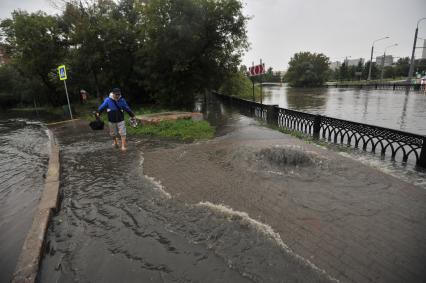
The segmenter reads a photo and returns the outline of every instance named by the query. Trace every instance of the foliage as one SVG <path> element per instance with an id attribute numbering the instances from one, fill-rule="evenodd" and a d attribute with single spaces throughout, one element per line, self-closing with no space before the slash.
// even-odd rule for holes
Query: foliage
<path id="1" fill-rule="evenodd" d="M 229 72 L 236 71 L 242 54 L 247 48 L 246 25 L 248 18 L 242 14 L 242 2 L 238 0 L 153 0 L 149 1 L 123 0 L 117 1 L 105 0 L 103 1 L 70 1 L 66 3 L 63 13 L 57 16 L 50 16 L 40 12 L 29 14 L 22 11 L 12 12 L 12 18 L 1 21 L 2 38 L 13 57 L 13 66 L 28 79 L 38 81 L 44 88 L 33 90 L 53 105 L 64 104 L 63 85 L 57 80 L 56 67 L 61 64 L 67 64 L 68 78 L 67 83 L 71 96 L 76 96 L 80 89 L 84 89 L 100 98 L 107 95 L 112 87 L 120 87 L 127 98 L 134 101 L 155 103 L 176 107 L 191 106 L 195 95 L 208 89 L 217 88 Z"/>
<path id="2" fill-rule="evenodd" d="M 34 104 L 34 99 L 39 100 L 37 95 L 31 91 L 34 89 L 40 89 L 43 87 L 36 82 L 38 81 L 31 80 L 20 74 L 17 69 L 10 65 L 4 65 L 0 67 L 0 104 L 2 107 L 9 108 L 16 107 L 19 103 L 20 105 L 27 104 Z"/>
<path id="3" fill-rule="evenodd" d="M 328 76 L 329 68 L 329 58 L 324 55 L 320 53 L 301 52 L 295 54 L 291 59 L 289 63 L 289 67 L 287 72 L 285 75 L 285 79 L 291 86 L 300 87 L 308 87 L 321 86 L 326 80 Z"/>
<path id="4" fill-rule="evenodd" d="M 166 138 L 172 138 L 184 140 L 200 140 L 209 139 L 214 136 L 214 128 L 206 121 L 197 121 L 182 119 L 175 121 L 163 121 L 158 124 L 153 125 L 149 125 L 139 126 L 134 128 L 127 124 L 127 130 L 129 134 L 134 135 L 145 135 Z"/>
<path id="5" fill-rule="evenodd" d="M 219 90 L 222 93 L 228 95 L 237 96 L 244 99 L 251 100 L 253 99 L 253 85 L 252 81 L 248 78 L 246 74 L 241 72 L 234 72 L 236 73 L 231 73 L 227 76 Z M 260 88 L 256 84 L 255 89 L 255 99 L 258 100 L 260 99 Z"/>
<path id="6" fill-rule="evenodd" d="M 4 39 L 9 52 L 13 55 L 12 59 L 16 67 L 23 76 L 29 79 L 38 79 L 42 88 L 35 90 L 39 93 L 43 93 L 48 101 L 53 105 L 60 104 L 58 89 L 59 82 L 56 78 L 56 67 L 59 65 L 66 54 L 66 37 L 60 23 L 59 17 L 49 16 L 42 12 L 30 14 L 22 11 L 16 11 L 12 13 L 12 19 L 7 19 L 1 22 L 0 26 L 5 35 Z"/>
<path id="7" fill-rule="evenodd" d="M 147 88 L 158 100 L 167 105 L 177 105 L 181 106 L 191 104 L 196 93 L 201 93 L 206 90 L 218 87 L 226 74 L 237 69 L 242 53 L 247 48 L 246 33 L 246 24 L 247 18 L 242 15 L 242 3 L 235 0 L 191 0 L 153 0 L 147 6 L 146 13 L 147 17 L 146 28 L 147 39 L 146 50 L 147 55 L 144 67 L 140 71 L 142 76 L 146 78 Z"/>

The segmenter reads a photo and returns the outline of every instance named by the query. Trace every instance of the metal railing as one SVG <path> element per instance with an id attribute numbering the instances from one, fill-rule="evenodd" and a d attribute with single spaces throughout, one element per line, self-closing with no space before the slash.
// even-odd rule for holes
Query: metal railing
<path id="1" fill-rule="evenodd" d="M 228 103 L 237 108 L 244 114 L 259 118 L 272 125 L 291 130 L 301 132 L 312 137 L 334 143 L 348 146 L 356 148 L 361 148 L 365 151 L 378 152 L 383 156 L 388 153 L 393 161 L 399 158 L 405 163 L 410 159 L 415 160 L 417 166 L 426 168 L 426 136 L 360 123 L 319 115 L 312 114 L 281 108 L 276 105 L 265 105 L 255 102 L 221 94 L 217 92 L 212 92 L 216 95 L 223 101 Z"/>

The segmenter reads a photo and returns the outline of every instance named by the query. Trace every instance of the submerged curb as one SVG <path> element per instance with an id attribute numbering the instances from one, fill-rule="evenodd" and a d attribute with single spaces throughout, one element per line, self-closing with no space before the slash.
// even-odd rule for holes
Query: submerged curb
<path id="1" fill-rule="evenodd" d="M 49 221 L 55 210 L 57 209 L 59 201 L 59 176 L 60 172 L 59 153 L 59 148 L 55 140 L 52 132 L 48 130 L 50 141 L 49 145 L 50 151 L 50 155 L 43 193 L 33 219 L 32 225 L 27 235 L 20 254 L 15 270 L 12 281 L 13 283 L 28 282 L 35 282 L 37 275 L 40 263 L 42 257 L 44 241 Z"/>

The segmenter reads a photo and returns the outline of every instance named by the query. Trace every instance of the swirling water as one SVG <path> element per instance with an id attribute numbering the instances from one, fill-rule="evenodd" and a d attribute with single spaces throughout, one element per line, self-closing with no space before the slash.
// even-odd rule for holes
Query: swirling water
<path id="1" fill-rule="evenodd" d="M 49 229 L 47 253 L 43 261 L 40 276 L 41 282 L 253 282 L 281 282 L 284 278 L 292 282 L 303 279 L 307 282 L 330 282 L 327 274 L 293 253 L 280 239 L 279 235 L 268 226 L 251 219 L 246 213 L 234 211 L 227 207 L 204 202 L 197 204 L 182 203 L 172 198 L 161 185 L 143 172 L 143 152 L 157 146 L 171 146 L 148 141 L 141 143 L 130 141 L 129 150 L 123 153 L 111 147 L 111 142 L 105 135 L 86 131 L 80 126 L 54 130 L 60 140 L 63 171 L 61 177 L 61 188 L 63 195 L 60 212 L 54 219 Z"/>
<path id="2" fill-rule="evenodd" d="M 13 272 L 27 232 L 31 225 L 33 214 L 37 205 L 43 187 L 44 181 L 43 175 L 46 171 L 48 158 L 48 150 L 47 146 L 48 138 L 45 127 L 41 123 L 14 119 L 16 120 L 0 120 L 0 256 L 0 282 L 9 282 Z"/>

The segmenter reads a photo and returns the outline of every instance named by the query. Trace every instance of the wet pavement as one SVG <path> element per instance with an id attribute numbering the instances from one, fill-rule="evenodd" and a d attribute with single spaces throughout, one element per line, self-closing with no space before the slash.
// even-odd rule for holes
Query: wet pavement
<path id="1" fill-rule="evenodd" d="M 175 148 L 183 144 L 148 140 L 130 140 L 128 152 L 123 153 L 112 147 L 106 132 L 91 132 L 85 122 L 58 126 L 53 129 L 61 147 L 61 190 L 63 195 L 60 212 L 54 218 L 49 228 L 47 250 L 39 276 L 41 282 L 252 282 L 331 282 L 331 278 L 308 261 L 293 253 L 275 232 L 268 226 L 250 218 L 247 214 L 207 202 L 187 203 L 172 197 L 162 185 L 144 173 L 144 154 L 147 150 Z"/>
<path id="2" fill-rule="evenodd" d="M 41 282 L 321 282 L 329 282 L 336 278 L 342 282 L 422 282 L 426 275 L 423 266 L 426 256 L 426 191 L 396 178 L 334 152 L 263 127 L 256 121 L 233 112 L 219 104 L 213 103 L 203 110 L 207 119 L 217 127 L 217 137 L 209 141 L 186 144 L 145 139 L 130 139 L 129 150 L 123 153 L 113 148 L 106 132 L 92 132 L 84 122 L 58 126 L 54 130 L 60 142 L 62 171 L 61 178 L 62 203 L 60 211 L 49 228 L 47 253 L 43 261 L 40 276 Z"/>
<path id="3" fill-rule="evenodd" d="M 48 155 L 47 146 L 48 138 L 45 127 L 41 123 L 20 119 L 1 119 L 0 122 L 0 282 L 9 282 L 11 278 L 26 235 L 31 225 L 34 212 L 40 197 L 44 182 L 43 176 L 46 172 L 47 168 Z"/>
<path id="4" fill-rule="evenodd" d="M 149 175 L 161 181 L 166 189 L 174 198 L 186 203 L 202 203 L 206 202 L 229 207 L 236 211 L 244 211 L 252 218 L 271 227 L 292 250 L 342 282 L 424 282 L 426 275 L 423 263 L 426 259 L 426 192 L 422 186 L 415 186 L 375 168 L 356 161 L 347 153 L 343 155 L 261 126 L 257 121 L 240 115 L 225 107 L 206 109 L 213 116 L 220 112 L 221 136 L 208 142 L 181 146 L 175 148 L 146 150 L 144 171 Z"/>

